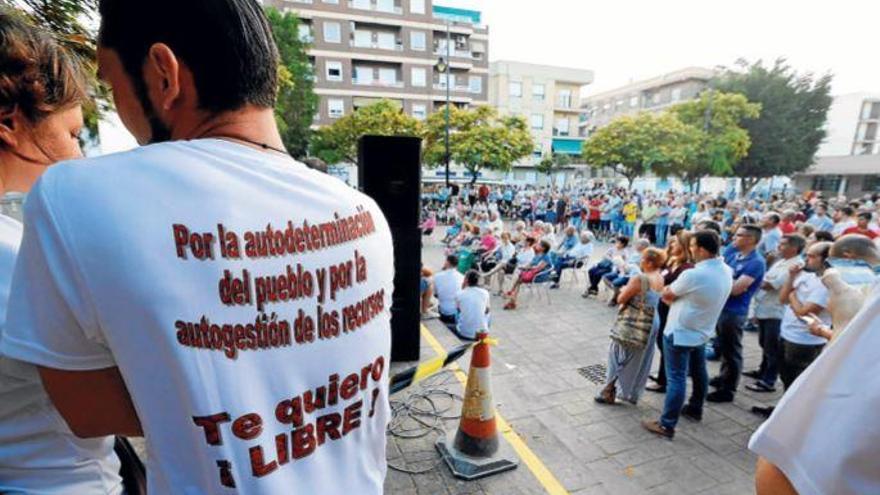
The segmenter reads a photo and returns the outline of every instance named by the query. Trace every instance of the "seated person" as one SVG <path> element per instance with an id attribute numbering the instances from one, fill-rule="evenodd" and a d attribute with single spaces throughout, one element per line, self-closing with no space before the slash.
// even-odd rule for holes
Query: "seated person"
<path id="1" fill-rule="evenodd" d="M 504 231 L 501 235 L 501 240 L 492 255 L 492 259 L 484 259 L 480 265 L 480 270 L 487 283 L 491 285 L 491 280 L 493 276 L 497 279 L 498 295 L 502 293 L 505 274 L 512 274 L 516 267 L 516 246 L 512 243 L 510 233 Z"/>
<path id="2" fill-rule="evenodd" d="M 472 341 L 476 339 L 476 334 L 480 332 L 488 332 L 489 318 L 490 294 L 486 289 L 479 287 L 480 274 L 472 269 L 464 277 L 464 284 L 462 289 L 456 297 L 456 302 L 458 310 L 458 320 L 456 332 L 460 338 Z"/>
<path id="3" fill-rule="evenodd" d="M 455 255 L 447 255 L 442 271 L 434 275 L 434 291 L 438 301 L 439 320 L 447 324 L 455 324 L 457 311 L 456 302 L 456 297 L 462 288 L 463 276 L 457 269 L 459 258 Z"/>
<path id="4" fill-rule="evenodd" d="M 420 286 L 420 306 L 422 319 L 438 318 L 439 314 L 433 311 L 433 298 L 434 294 L 433 281 L 433 271 L 423 265 L 421 266 Z"/>
<path id="5" fill-rule="evenodd" d="M 463 228 L 463 224 L 460 219 L 456 219 L 454 224 L 447 229 L 446 234 L 442 242 L 448 244 L 459 235 Z"/>
<path id="6" fill-rule="evenodd" d="M 507 294 L 508 300 L 504 307 L 505 310 L 509 310 L 516 309 L 516 302 L 519 290 L 523 283 L 539 283 L 544 282 L 549 279 L 550 273 L 549 269 L 552 267 L 548 253 L 550 249 L 550 244 L 543 240 L 536 244 L 534 249 L 535 253 L 532 259 L 521 271 L 519 277 L 512 288 Z"/>
<path id="7" fill-rule="evenodd" d="M 629 252 L 627 256 L 615 258 L 613 271 L 605 275 L 603 279 L 613 290 L 613 297 L 611 298 L 610 305 L 617 299 L 620 289 L 628 283 L 631 277 L 640 273 L 641 255 L 651 244 L 648 239 L 640 238 L 636 243 L 635 250 Z"/>
<path id="8" fill-rule="evenodd" d="M 576 267 L 578 262 L 586 263 L 593 252 L 593 245 L 591 241 L 591 234 L 587 231 L 582 232 L 578 243 L 566 251 L 560 256 L 555 259 L 553 264 L 555 272 L 553 276 L 556 281 L 551 286 L 551 288 L 558 288 L 563 269 Z"/>
<path id="9" fill-rule="evenodd" d="M 558 243 L 554 249 L 552 250 L 550 254 L 555 266 L 557 258 L 564 256 L 565 253 L 576 246 L 579 241 L 577 231 L 574 226 L 567 226 L 565 229 L 563 238 Z"/>
<path id="10" fill-rule="evenodd" d="M 582 296 L 587 297 L 598 293 L 598 287 L 600 282 L 604 276 L 613 271 L 614 267 L 614 260 L 618 258 L 626 258 L 629 252 L 628 247 L 630 240 L 628 236 L 622 235 L 616 238 L 615 245 L 607 250 L 603 257 L 603 259 L 594 266 L 588 270 L 589 278 L 589 285 L 586 292 Z"/>
<path id="11" fill-rule="evenodd" d="M 429 214 L 428 218 L 423 222 L 421 226 L 422 232 L 424 236 L 431 236 L 437 224 L 437 220 L 436 213 L 432 211 Z"/>

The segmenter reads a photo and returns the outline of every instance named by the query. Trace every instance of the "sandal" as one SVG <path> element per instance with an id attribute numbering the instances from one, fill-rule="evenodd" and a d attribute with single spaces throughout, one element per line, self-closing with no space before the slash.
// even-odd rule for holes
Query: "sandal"
<path id="1" fill-rule="evenodd" d="M 516 303 L 512 301 L 510 301 L 506 303 L 503 308 L 505 310 L 512 310 L 516 309 Z"/>
<path id="2" fill-rule="evenodd" d="M 599 395 L 594 398 L 595 402 L 602 404 L 613 405 L 616 401 L 616 386 L 612 383 L 603 388 Z"/>

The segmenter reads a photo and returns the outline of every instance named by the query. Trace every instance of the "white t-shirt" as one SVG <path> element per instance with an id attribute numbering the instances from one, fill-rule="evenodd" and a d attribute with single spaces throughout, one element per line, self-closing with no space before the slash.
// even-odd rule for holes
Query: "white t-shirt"
<path id="1" fill-rule="evenodd" d="M 438 300 L 438 308 L 440 313 L 444 315 L 455 315 L 457 310 L 456 305 L 456 298 L 461 290 L 464 277 L 454 268 L 450 268 L 442 271 L 434 275 L 434 280 L 435 294 Z"/>
<path id="2" fill-rule="evenodd" d="M 877 412 L 880 408 L 880 332 L 880 291 L 876 286 L 873 294 L 846 328 L 799 377 L 785 394 L 772 415 L 751 437 L 749 448 L 779 467 L 801 495 L 856 495 L 880 493 L 880 470 L 877 463 L 880 458 L 880 424 L 877 420 Z"/>
<path id="3" fill-rule="evenodd" d="M 670 306 L 664 335 L 673 335 L 674 344 L 678 346 L 696 346 L 705 344 L 714 333 L 717 321 L 732 288 L 732 271 L 721 258 L 712 258 L 697 263 L 694 268 L 684 271 L 668 288 L 678 297 Z"/>
<path id="4" fill-rule="evenodd" d="M 77 493 L 100 494 L 117 494 L 122 492 L 118 458 L 113 451 L 113 437 L 81 439 L 74 436 L 51 402 L 42 384 L 36 366 L 0 355 L 0 493 L 38 493 L 47 495 Z M 0 340 L 2 338 L 13 269 L 22 234 L 22 224 L 0 213 Z"/>
<path id="5" fill-rule="evenodd" d="M 474 338 L 478 331 L 488 331 L 488 311 L 490 303 L 490 295 L 487 290 L 479 287 L 468 287 L 460 291 L 456 298 L 457 305 L 460 312 L 458 320 L 458 330 L 464 337 Z"/>
<path id="6" fill-rule="evenodd" d="M 45 173 L 32 190 L 25 206 L 25 232 L 13 283 L 7 332 L 0 344 L 0 352 L 21 360 L 65 370 L 91 370 L 118 366 L 143 427 L 148 453 L 147 475 L 150 494 L 381 493 L 386 469 L 385 432 L 389 414 L 387 391 L 393 263 L 391 236 L 385 219 L 372 200 L 338 181 L 279 154 L 266 153 L 227 141 L 210 139 L 156 144 L 124 153 L 57 165 Z"/>
<path id="7" fill-rule="evenodd" d="M 801 304 L 813 303 L 825 308 L 817 315 L 824 325 L 831 326 L 831 315 L 827 310 L 829 298 L 828 290 L 814 273 L 801 272 L 794 281 L 794 291 Z M 781 324 L 781 337 L 785 340 L 796 344 L 807 345 L 822 345 L 827 343 L 827 339 L 811 334 L 806 323 L 796 316 L 790 305 L 786 305 Z"/>
<path id="8" fill-rule="evenodd" d="M 792 265 L 804 263 L 796 256 L 788 259 L 781 259 L 772 265 L 767 271 L 763 279 L 763 283 L 767 283 L 774 288 L 770 290 L 763 288 L 756 292 L 753 300 L 754 316 L 759 319 L 782 319 L 784 312 L 784 306 L 779 300 L 780 290 L 789 276 L 789 269 Z"/>

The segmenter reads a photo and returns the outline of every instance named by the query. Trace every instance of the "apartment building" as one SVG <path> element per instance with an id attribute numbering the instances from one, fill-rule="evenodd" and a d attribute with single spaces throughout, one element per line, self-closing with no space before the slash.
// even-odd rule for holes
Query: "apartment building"
<path id="1" fill-rule="evenodd" d="M 405 112 L 420 120 L 445 103 L 448 83 L 450 100 L 454 105 L 467 106 L 488 103 L 488 28 L 481 23 L 481 12 L 433 5 L 432 0 L 264 0 L 265 5 L 297 13 L 301 20 L 300 35 L 310 43 L 309 54 L 315 70 L 315 93 L 320 97 L 319 110 L 315 120 L 315 125 L 327 125 L 361 107 L 369 105 L 381 99 L 388 99 L 398 103 Z M 441 57 L 448 66 L 449 80 L 439 63 Z"/>
<path id="2" fill-rule="evenodd" d="M 579 127 L 579 136 L 586 137 L 594 130 L 605 125 L 618 116 L 638 113 L 642 111 L 660 111 L 680 102 L 696 98 L 706 87 L 715 74 L 713 70 L 699 67 L 689 67 L 652 78 L 635 82 L 607 91 L 588 96 L 584 99 L 582 117 Z"/>
<path id="3" fill-rule="evenodd" d="M 577 134 L 581 111 L 581 89 L 594 81 L 593 71 L 503 60 L 490 63 L 489 88 L 489 102 L 503 115 L 519 115 L 525 118 L 531 129 L 536 145 L 533 155 L 517 164 L 506 179 L 516 183 L 539 183 L 541 178 L 534 167 L 544 157 L 553 154 L 568 154 L 578 163 L 583 139 Z M 561 184 L 570 181 L 577 173 L 578 166 L 573 166 L 568 170 L 560 172 L 556 178 Z"/>

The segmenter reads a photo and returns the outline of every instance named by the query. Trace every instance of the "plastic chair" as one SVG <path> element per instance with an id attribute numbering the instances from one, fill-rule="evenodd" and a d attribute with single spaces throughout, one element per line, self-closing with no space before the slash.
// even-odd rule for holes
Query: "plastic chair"
<path id="1" fill-rule="evenodd" d="M 528 292 L 534 293 L 539 301 L 543 292 L 549 306 L 551 304 L 551 300 L 549 286 L 554 282 L 551 276 L 554 271 L 552 266 L 548 266 L 534 277 L 535 281 L 522 284 L 522 288 Z M 536 281 L 542 279 L 544 280 Z"/>

